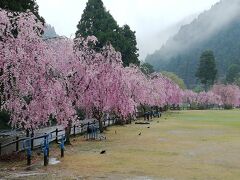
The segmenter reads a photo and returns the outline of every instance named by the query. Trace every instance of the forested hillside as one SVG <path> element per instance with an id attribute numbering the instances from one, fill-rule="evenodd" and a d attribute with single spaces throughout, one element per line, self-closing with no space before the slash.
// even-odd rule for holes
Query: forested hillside
<path id="1" fill-rule="evenodd" d="M 195 73 L 196 71 L 201 53 L 206 50 L 212 50 L 215 54 L 218 71 L 218 79 L 220 80 L 225 78 L 228 67 L 234 64 L 240 64 L 240 0 L 222 0 L 211 8 L 211 9 L 200 14 L 198 18 L 188 25 L 182 26 L 178 33 L 174 37 L 169 39 L 164 46 L 162 46 L 160 50 L 156 51 L 154 54 L 147 56 L 146 61 L 154 66 L 156 70 L 165 70 L 174 72 L 184 79 L 188 87 L 193 87 L 196 83 Z"/>

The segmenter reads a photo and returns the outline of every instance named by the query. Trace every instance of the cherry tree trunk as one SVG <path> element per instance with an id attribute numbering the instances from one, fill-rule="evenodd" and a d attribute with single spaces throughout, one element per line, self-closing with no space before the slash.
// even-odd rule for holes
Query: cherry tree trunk
<path id="1" fill-rule="evenodd" d="M 71 132 L 71 128 L 72 124 L 73 123 L 69 122 L 67 127 L 65 129 L 65 134 L 66 140 L 65 144 L 67 145 L 71 145 L 70 138 Z"/>
<path id="2" fill-rule="evenodd" d="M 100 133 L 103 133 L 104 129 L 103 125 L 102 118 L 100 118 L 98 119 L 99 125 L 99 129 Z"/>

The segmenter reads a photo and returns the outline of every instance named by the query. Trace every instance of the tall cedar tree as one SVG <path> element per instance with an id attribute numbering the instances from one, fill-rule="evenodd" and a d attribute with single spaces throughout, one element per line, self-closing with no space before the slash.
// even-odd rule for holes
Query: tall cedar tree
<path id="1" fill-rule="evenodd" d="M 228 69 L 226 77 L 226 82 L 228 83 L 232 83 L 236 80 L 235 79 L 239 77 L 240 70 L 240 66 L 236 64 L 231 64 Z"/>
<path id="2" fill-rule="evenodd" d="M 100 48 L 107 44 L 107 43 L 111 43 L 116 50 L 121 52 L 123 60 L 124 66 L 129 66 L 130 63 L 139 65 L 140 63 L 138 59 L 138 50 L 136 46 L 137 44 L 136 39 L 135 32 L 131 31 L 130 27 L 127 25 L 122 26 L 124 27 L 119 27 L 117 23 L 112 16 L 106 9 L 102 1 L 100 0 L 88 0 L 86 7 L 84 11 L 77 27 L 78 29 L 76 33 L 76 37 L 82 36 L 85 37 L 93 35 L 97 37 L 99 42 L 96 46 L 96 48 Z"/>
<path id="3" fill-rule="evenodd" d="M 215 80 L 216 80 L 217 72 L 215 61 L 214 53 L 212 51 L 208 50 L 203 52 L 200 58 L 200 63 L 196 73 L 196 76 L 204 86 L 206 92 L 209 87 L 209 86 L 213 85 Z"/>
<path id="4" fill-rule="evenodd" d="M 35 0 L 1 0 L 0 3 L 0 8 L 5 9 L 11 11 L 22 12 L 26 12 L 26 10 L 30 10 L 38 19 L 44 23 L 44 21 L 43 17 L 40 16 L 38 12 L 39 7 L 38 6 Z"/>

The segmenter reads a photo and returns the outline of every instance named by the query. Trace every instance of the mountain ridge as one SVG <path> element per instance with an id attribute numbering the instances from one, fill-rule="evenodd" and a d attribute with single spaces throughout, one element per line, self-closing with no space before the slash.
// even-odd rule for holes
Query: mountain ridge
<path id="1" fill-rule="evenodd" d="M 205 50 L 213 50 L 216 57 L 218 72 L 219 70 L 219 79 L 224 78 L 228 67 L 233 63 L 240 64 L 240 0 L 221 0 L 221 1 L 212 6 L 210 10 L 205 11 L 189 24 L 182 26 L 176 35 L 171 38 L 158 50 L 153 54 L 146 57 L 146 61 L 154 66 L 156 70 L 160 71 L 162 70 L 171 71 L 177 74 L 184 79 L 186 84 L 190 87 L 194 86 L 196 83 L 195 73 L 201 53 Z"/>

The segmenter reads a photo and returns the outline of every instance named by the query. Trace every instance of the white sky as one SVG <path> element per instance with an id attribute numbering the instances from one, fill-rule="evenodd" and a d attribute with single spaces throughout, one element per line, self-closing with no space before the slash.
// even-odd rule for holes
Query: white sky
<path id="1" fill-rule="evenodd" d="M 120 26 L 127 23 L 136 33 L 140 55 L 143 60 L 147 53 L 152 53 L 154 50 L 159 49 L 164 42 L 171 34 L 166 34 L 166 31 L 185 18 L 208 9 L 219 0 L 102 0 L 106 8 L 113 16 Z M 59 35 L 64 35 L 68 37 L 74 37 L 77 25 L 81 17 L 84 8 L 85 8 L 87 0 L 37 0 L 39 7 L 40 13 L 45 19 L 47 23 L 53 25 Z M 161 32 L 165 32 L 165 34 L 161 34 Z"/>

